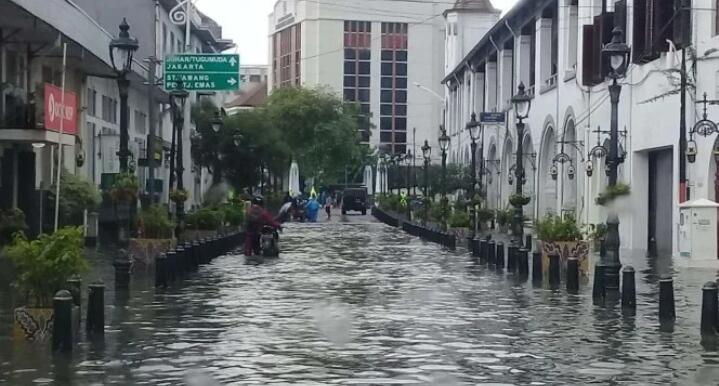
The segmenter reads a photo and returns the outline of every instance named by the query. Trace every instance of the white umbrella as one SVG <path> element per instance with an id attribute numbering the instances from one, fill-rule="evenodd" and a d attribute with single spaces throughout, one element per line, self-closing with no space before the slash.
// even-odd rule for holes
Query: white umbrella
<path id="1" fill-rule="evenodd" d="M 300 194 L 300 177 L 298 164 L 293 160 L 290 168 L 289 179 L 289 191 L 292 196 L 296 196 Z"/>
<path id="2" fill-rule="evenodd" d="M 374 174 L 371 166 L 367 165 L 365 168 L 364 173 L 364 185 L 366 186 L 368 195 L 372 195 L 374 194 L 373 189 L 373 184 Z"/>

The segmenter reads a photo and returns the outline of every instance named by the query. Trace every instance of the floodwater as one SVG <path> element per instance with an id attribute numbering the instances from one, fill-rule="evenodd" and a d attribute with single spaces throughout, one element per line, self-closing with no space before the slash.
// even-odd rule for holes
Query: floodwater
<path id="1" fill-rule="evenodd" d="M 677 319 L 672 332 L 661 331 L 657 318 L 657 279 L 672 266 L 652 260 L 636 259 L 638 304 L 636 316 L 623 315 L 618 306 L 592 306 L 591 289 L 586 282 L 578 294 L 539 287 L 473 264 L 465 251 L 452 252 L 405 235 L 399 230 L 362 218 L 328 224 L 290 224 L 281 239 L 282 258 L 262 265 L 248 265 L 242 256 L 231 255 L 219 258 L 173 289 L 155 291 L 149 278 L 135 278 L 128 296 L 112 291 L 111 270 L 98 270 L 92 275 L 104 277 L 108 284 L 105 340 L 89 340 L 82 334 L 73 354 L 50 355 L 48 347 L 15 342 L 10 337 L 10 301 L 6 291 L 0 294 L 0 385 L 57 385 L 396 385 L 530 385 L 557 384 L 648 385 L 652 384 L 707 385 L 719 383 L 719 355 L 714 344 L 701 345 L 699 333 L 699 307 L 702 283 L 715 277 L 717 272 L 683 270 L 675 274 Z M 107 266 L 101 257 L 94 257 L 97 266 Z"/>

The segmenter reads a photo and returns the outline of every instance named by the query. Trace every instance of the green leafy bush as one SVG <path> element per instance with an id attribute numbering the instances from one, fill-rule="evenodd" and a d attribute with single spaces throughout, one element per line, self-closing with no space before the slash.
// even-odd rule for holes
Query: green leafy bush
<path id="1" fill-rule="evenodd" d="M 436 221 L 445 226 L 448 221 L 451 214 L 451 209 L 447 198 L 441 198 L 439 205 L 432 206 L 430 212 L 430 216 L 432 220 Z"/>
<path id="2" fill-rule="evenodd" d="M 495 216 L 495 212 L 493 210 L 485 208 L 480 208 L 477 212 L 477 218 L 480 223 L 486 223 L 491 221 L 494 220 Z"/>
<path id="3" fill-rule="evenodd" d="M 173 237 L 173 231 L 175 227 L 175 223 L 170 219 L 166 209 L 158 205 L 154 205 L 144 210 L 143 210 L 138 219 L 138 228 L 143 238 L 150 239 L 169 239 Z"/>
<path id="4" fill-rule="evenodd" d="M 131 201 L 136 199 L 140 188 L 137 177 L 131 173 L 119 173 L 116 177 L 111 189 L 111 195 L 114 201 Z"/>
<path id="5" fill-rule="evenodd" d="M 545 242 L 579 241 L 583 238 L 583 234 L 577 224 L 573 214 L 568 214 L 563 217 L 549 214 L 542 219 L 537 221 L 535 225 L 539 239 Z"/>
<path id="6" fill-rule="evenodd" d="M 94 184 L 79 176 L 64 170 L 61 176 L 60 192 L 59 215 L 59 220 L 60 224 L 70 226 L 77 226 L 83 224 L 84 209 L 90 212 L 98 210 L 102 201 L 102 197 L 100 191 Z M 52 186 L 50 194 L 50 199 L 54 206 L 56 187 Z"/>
<path id="7" fill-rule="evenodd" d="M 60 290 L 65 288 L 67 279 L 84 272 L 88 269 L 88 264 L 83 254 L 83 231 L 81 227 L 67 227 L 59 230 L 53 234 L 43 234 L 37 240 L 29 241 L 23 233 L 16 234 L 11 245 L 6 250 L 6 257 L 10 259 L 17 270 L 17 279 L 15 284 L 24 296 L 28 305 L 36 307 L 47 308 L 52 307 L 52 300 L 55 293 Z"/>
<path id="8" fill-rule="evenodd" d="M 605 206 L 615 200 L 619 197 L 629 195 L 631 192 L 630 186 L 622 183 L 619 183 L 614 186 L 608 188 L 595 199 L 596 204 L 601 206 Z"/>
<path id="9" fill-rule="evenodd" d="M 18 232 L 23 232 L 27 231 L 26 217 L 21 209 L 0 209 L 0 246 L 8 243 L 13 239 L 13 235 Z"/>
<path id="10" fill-rule="evenodd" d="M 513 217 L 514 211 L 511 209 L 506 209 L 504 210 L 496 210 L 496 215 L 495 213 L 497 224 L 500 226 L 508 226 L 511 222 Z"/>
<path id="11" fill-rule="evenodd" d="M 230 226 L 236 227 L 244 224 L 245 216 L 245 212 L 244 207 L 238 205 L 233 203 L 224 204 L 220 209 L 222 212 L 224 223 Z"/>
<path id="12" fill-rule="evenodd" d="M 450 217 L 449 222 L 449 226 L 452 228 L 466 228 L 470 227 L 470 218 L 467 212 L 463 211 L 454 211 Z"/>
<path id="13" fill-rule="evenodd" d="M 183 189 L 175 189 L 170 192 L 169 197 L 170 200 L 176 203 L 182 203 L 186 202 L 188 198 L 188 194 L 187 190 Z"/>
<path id="14" fill-rule="evenodd" d="M 214 231 L 219 229 L 223 220 L 222 212 L 216 209 L 210 208 L 201 208 L 189 213 L 185 218 L 186 228 L 198 230 L 207 230 Z"/>

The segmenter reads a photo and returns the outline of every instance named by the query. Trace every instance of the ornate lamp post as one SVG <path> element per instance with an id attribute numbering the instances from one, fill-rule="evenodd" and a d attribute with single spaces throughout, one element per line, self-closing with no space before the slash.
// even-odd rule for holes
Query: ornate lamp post
<path id="1" fill-rule="evenodd" d="M 443 125 L 440 125 L 440 136 L 438 141 L 441 152 L 442 160 L 442 181 L 441 179 L 442 190 L 441 192 L 443 200 L 446 200 L 446 195 L 447 191 L 446 184 L 447 153 L 449 148 L 451 139 L 447 134 L 445 129 Z"/>
<path id="2" fill-rule="evenodd" d="M 186 101 L 189 95 L 187 91 L 181 88 L 170 92 L 171 104 L 173 111 L 173 121 L 174 129 L 176 133 L 177 143 L 176 158 L 177 190 L 181 190 L 184 189 L 184 183 L 183 178 L 184 174 L 183 151 L 183 141 L 182 132 L 184 124 L 184 114 Z M 184 216 L 184 202 L 176 202 L 176 216 L 178 220 L 178 227 L 181 231 L 181 223 Z M 179 107 L 177 106 L 175 102 L 179 102 Z"/>
<path id="3" fill-rule="evenodd" d="M 476 237 L 477 224 L 476 217 L 476 208 L 474 203 L 477 186 L 477 162 L 476 158 L 477 148 L 477 141 L 480 135 L 481 130 L 481 126 L 477 119 L 476 113 L 472 113 L 470 121 L 467 123 L 466 128 L 469 131 L 471 140 L 471 186 L 469 191 L 470 195 L 469 199 L 471 204 L 470 210 L 470 214 L 472 230 L 470 238 L 473 239 Z"/>
<path id="4" fill-rule="evenodd" d="M 217 134 L 218 140 L 217 144 L 221 143 L 219 134 L 224 126 L 224 122 L 221 111 L 222 110 L 218 109 L 213 117 L 210 121 L 212 128 L 213 132 Z M 220 183 L 222 179 L 221 162 L 220 156 L 221 156 L 219 147 L 216 147 L 217 155 L 215 159 L 215 164 L 213 168 L 213 183 L 216 184 Z M 238 143 L 239 146 L 239 140 L 235 139 Z"/>
<path id="5" fill-rule="evenodd" d="M 405 160 L 406 162 L 406 181 L 407 199 L 408 201 L 406 207 L 406 215 L 408 220 L 412 219 L 411 218 L 411 204 L 410 193 L 411 179 L 410 174 L 412 167 L 413 160 L 413 156 L 412 151 L 408 149 Z"/>
<path id="6" fill-rule="evenodd" d="M 522 121 L 528 117 L 531 106 L 531 96 L 526 94 L 524 84 L 520 83 L 518 87 L 518 92 L 512 99 L 512 103 L 514 107 L 515 114 L 517 121 L 516 127 L 517 131 L 517 142 L 515 171 L 516 183 L 516 194 L 519 198 L 523 196 L 523 185 L 526 180 L 523 162 L 523 148 L 525 124 Z M 518 246 L 522 244 L 524 227 L 523 203 L 515 203 L 515 211 L 513 219 L 513 233 L 515 242 Z"/>
<path id="7" fill-rule="evenodd" d="M 427 140 L 425 140 L 424 144 L 421 148 L 424 160 L 424 211 L 425 219 L 428 219 L 429 189 L 428 182 L 428 172 L 431 159 L 431 148 L 429 145 Z"/>
<path id="8" fill-rule="evenodd" d="M 617 79 L 625 78 L 631 50 L 624 42 L 622 28 L 616 27 L 612 33 L 612 41 L 603 47 L 602 54 L 610 63 L 612 71 L 608 76 L 613 80 L 609 87 L 611 103 L 611 117 L 610 140 L 607 158 L 608 176 L 608 186 L 612 187 L 616 185 L 618 177 L 618 167 L 623 161 L 619 151 L 618 106 L 621 89 Z M 608 292 L 619 292 L 619 272 L 621 268 L 620 254 L 619 216 L 615 213 L 609 213 L 607 221 L 608 232 L 606 242 L 606 253 L 600 258 L 605 267 L 605 285 Z"/>
<path id="9" fill-rule="evenodd" d="M 110 57 L 114 71 L 117 75 L 117 79 L 120 97 L 120 148 L 118 153 L 120 165 L 120 171 L 124 173 L 128 172 L 128 161 L 130 153 L 129 148 L 129 140 L 128 123 L 129 117 L 128 98 L 130 81 L 127 79 L 127 75 L 131 72 L 134 52 L 140 47 L 137 39 L 130 36 L 129 31 L 130 27 L 124 17 L 119 27 L 120 31 L 118 37 L 112 40 L 109 45 Z"/>

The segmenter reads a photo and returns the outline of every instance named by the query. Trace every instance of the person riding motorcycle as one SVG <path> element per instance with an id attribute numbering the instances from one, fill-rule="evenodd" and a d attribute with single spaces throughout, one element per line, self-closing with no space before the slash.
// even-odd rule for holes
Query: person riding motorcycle
<path id="1" fill-rule="evenodd" d="M 264 200 L 260 195 L 253 198 L 251 207 L 247 211 L 246 231 L 245 246 L 244 251 L 246 256 L 256 255 L 260 254 L 260 240 L 262 232 L 264 226 L 269 226 L 277 230 L 282 230 L 282 227 L 264 207 Z"/>

